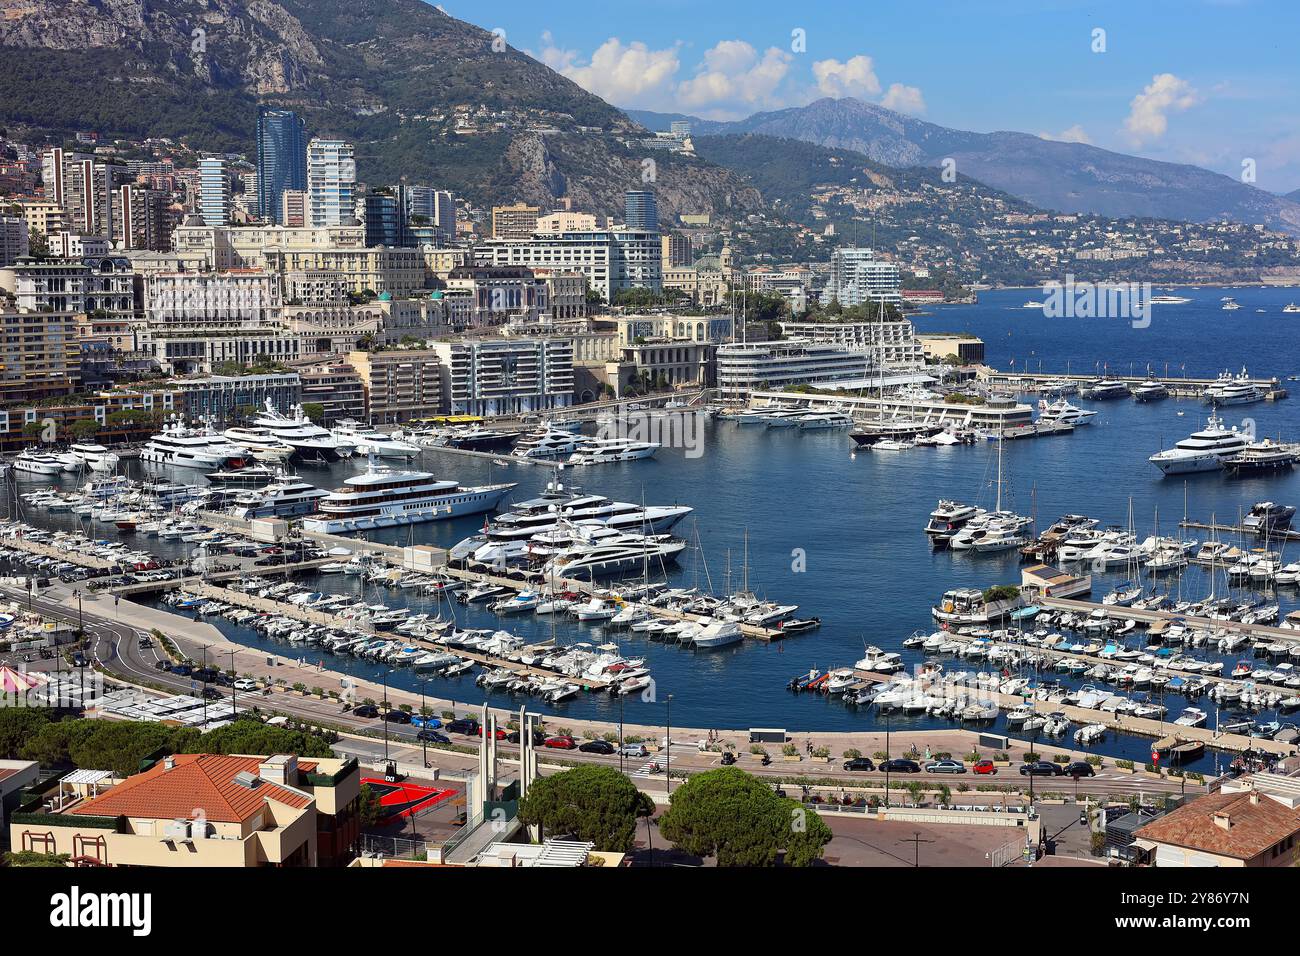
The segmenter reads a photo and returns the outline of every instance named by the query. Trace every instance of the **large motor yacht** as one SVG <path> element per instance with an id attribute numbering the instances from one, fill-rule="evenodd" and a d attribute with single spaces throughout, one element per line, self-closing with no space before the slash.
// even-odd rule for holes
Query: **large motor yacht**
<path id="1" fill-rule="evenodd" d="M 392 458 L 407 459 L 418 457 L 421 449 L 417 446 L 351 420 L 342 420 L 330 432 L 340 445 L 352 446 L 356 454 L 381 458 Z"/>
<path id="2" fill-rule="evenodd" d="M 946 547 L 953 537 L 971 520 L 986 513 L 984 509 L 956 501 L 941 499 L 936 508 L 930 513 L 928 522 L 924 530 L 936 547 Z"/>
<path id="3" fill-rule="evenodd" d="M 516 486 L 512 483 L 462 488 L 457 482 L 436 479 L 431 473 L 380 468 L 372 463 L 366 473 L 346 480 L 345 485 L 322 499 L 319 506 L 320 516 L 304 520 L 305 531 L 338 533 L 413 524 L 485 512 L 493 509 Z"/>
<path id="4" fill-rule="evenodd" d="M 584 443 L 590 440 L 567 430 L 548 426 L 524 436 L 518 441 L 511 454 L 516 457 L 535 459 L 550 459 L 570 456 Z"/>
<path id="5" fill-rule="evenodd" d="M 653 457 L 661 446 L 657 443 L 636 441 L 619 438 L 595 438 L 579 447 L 569 459 L 567 463 L 574 466 L 639 460 Z"/>
<path id="6" fill-rule="evenodd" d="M 1248 437 L 1234 426 L 1230 429 L 1225 428 L 1222 420 L 1212 415 L 1208 420 L 1205 428 L 1178 442 L 1175 446 L 1152 455 L 1148 460 L 1166 475 L 1176 475 L 1217 470 L 1223 467 L 1224 459 L 1243 451 L 1249 444 Z"/>
<path id="7" fill-rule="evenodd" d="M 160 433 L 152 437 L 141 450 L 140 459 L 147 464 L 177 467 L 213 469 L 239 469 L 251 463 L 252 457 L 249 450 L 206 428 L 188 429 L 181 420 L 176 419 L 164 425 Z"/>
<path id="8" fill-rule="evenodd" d="M 1215 382 L 1206 388 L 1203 394 L 1204 403 L 1219 406 L 1249 404 L 1261 401 L 1266 397 L 1265 391 L 1250 378 L 1244 366 L 1240 373 L 1234 376 L 1227 372 L 1221 373 Z"/>
<path id="9" fill-rule="evenodd" d="M 257 518 L 287 518 L 314 513 L 322 500 L 329 494 L 295 476 L 281 476 L 257 490 L 244 491 L 236 495 L 231 512 L 234 516 L 246 520 Z"/>
<path id="10" fill-rule="evenodd" d="M 543 572 L 550 581 L 564 580 L 583 581 L 594 577 L 609 576 L 647 569 L 661 569 L 662 565 L 675 562 L 686 546 L 686 542 L 668 535 L 648 535 L 625 534 L 613 536 L 603 536 L 593 543 L 575 543 L 549 560 L 543 567 Z"/>
<path id="11" fill-rule="evenodd" d="M 1088 424 L 1098 413 L 1094 410 L 1087 410 L 1074 406 L 1062 398 L 1050 404 L 1040 400 L 1040 414 L 1039 421 L 1057 424 L 1067 424 L 1077 426 Z"/>
<path id="12" fill-rule="evenodd" d="M 262 413 L 255 420 L 252 427 L 268 438 L 293 448 L 293 458 L 300 461 L 312 461 L 331 462 L 341 458 L 340 443 L 328 430 L 311 422 L 300 405 L 293 408 L 288 415 L 279 413 L 268 398 Z"/>
<path id="13" fill-rule="evenodd" d="M 1246 446 L 1241 452 L 1224 458 L 1223 463 L 1229 474 L 1235 477 L 1292 468 L 1300 457 L 1300 450 L 1297 446 L 1274 442 L 1268 438 Z"/>

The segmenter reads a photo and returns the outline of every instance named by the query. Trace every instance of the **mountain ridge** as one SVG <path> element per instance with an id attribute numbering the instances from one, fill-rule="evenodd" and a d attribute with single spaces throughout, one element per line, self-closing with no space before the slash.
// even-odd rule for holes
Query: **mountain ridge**
<path id="1" fill-rule="evenodd" d="M 946 128 L 849 97 L 819 99 L 805 106 L 757 113 L 743 120 L 727 122 L 701 120 L 683 115 L 630 110 L 628 116 L 650 129 L 666 128 L 669 118 L 690 120 L 697 135 L 758 134 L 802 140 L 826 147 L 849 149 L 888 166 L 940 165 L 947 159 L 954 160 L 958 172 L 1048 210 L 1120 217 L 1135 216 L 1197 222 L 1230 219 L 1300 235 L 1300 190 L 1283 198 L 1199 167 L 1134 157 L 1087 144 L 1062 142 L 1015 131 L 980 133 Z"/>

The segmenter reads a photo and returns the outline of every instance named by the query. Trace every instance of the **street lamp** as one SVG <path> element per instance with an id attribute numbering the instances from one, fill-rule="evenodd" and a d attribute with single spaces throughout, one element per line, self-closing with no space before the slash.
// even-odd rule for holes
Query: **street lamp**
<path id="1" fill-rule="evenodd" d="M 666 792 L 671 795 L 671 702 L 673 698 L 673 694 L 668 694 L 666 698 L 666 721 L 667 725 L 666 748 Z"/>
<path id="2" fill-rule="evenodd" d="M 384 727 L 384 755 L 386 765 L 389 759 L 389 721 L 387 717 L 388 690 L 387 677 L 393 672 L 390 670 L 385 670 L 382 677 L 383 683 L 383 693 L 381 703 L 385 708 L 385 712 L 382 716 Z"/>

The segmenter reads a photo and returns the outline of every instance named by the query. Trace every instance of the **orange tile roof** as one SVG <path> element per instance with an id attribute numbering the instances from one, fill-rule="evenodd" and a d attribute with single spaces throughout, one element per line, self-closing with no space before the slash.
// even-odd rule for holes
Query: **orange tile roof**
<path id="1" fill-rule="evenodd" d="M 311 798 L 279 785 L 262 780 L 251 789 L 234 782 L 235 775 L 245 771 L 256 774 L 263 758 L 204 754 L 175 755 L 172 770 L 160 761 L 147 771 L 133 776 L 100 796 L 72 808 L 69 813 L 79 815 L 160 819 L 189 819 L 199 811 L 212 822 L 235 823 L 250 819 L 269 799 L 299 810 L 311 803 Z M 316 765 L 303 763 L 298 768 L 308 771 Z"/>
<path id="2" fill-rule="evenodd" d="M 1252 803 L 1250 792 L 1205 795 L 1180 808 L 1154 820 L 1135 831 L 1135 837 L 1244 860 L 1253 858 L 1287 837 L 1300 831 L 1300 810 L 1293 810 L 1266 796 L 1260 794 L 1258 804 Z M 1232 826 L 1226 829 L 1215 822 L 1215 816 L 1226 815 Z"/>

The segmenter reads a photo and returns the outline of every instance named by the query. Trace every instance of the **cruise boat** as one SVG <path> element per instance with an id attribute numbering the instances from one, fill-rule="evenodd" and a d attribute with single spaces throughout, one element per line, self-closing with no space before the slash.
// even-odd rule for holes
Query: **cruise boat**
<path id="1" fill-rule="evenodd" d="M 1164 450 L 1150 457 L 1149 461 L 1167 475 L 1187 474 L 1221 469 L 1225 458 L 1241 452 L 1249 445 L 1248 437 L 1234 426 L 1230 429 L 1224 427 L 1223 421 L 1216 416 L 1211 415 L 1205 428 L 1178 442 L 1173 448 Z"/>
<path id="2" fill-rule="evenodd" d="M 256 460 L 263 463 L 286 463 L 295 453 L 295 448 L 276 439 L 265 428 L 248 428 L 232 427 L 223 431 L 223 437 L 232 442 L 248 449 Z"/>
<path id="3" fill-rule="evenodd" d="M 343 455 L 339 441 L 327 430 L 310 421 L 300 404 L 294 407 L 288 415 L 279 413 L 268 398 L 263 412 L 254 420 L 253 427 L 268 438 L 293 449 L 292 457 L 296 460 L 330 462 L 339 460 Z"/>
<path id="4" fill-rule="evenodd" d="M 296 477 L 297 476 L 282 476 L 258 489 L 241 492 L 235 497 L 231 512 L 235 517 L 245 520 L 260 518 L 288 518 L 315 513 L 321 501 L 328 497 L 328 493 Z"/>
<path id="5" fill-rule="evenodd" d="M 1039 421 L 1057 424 L 1068 424 L 1077 426 L 1088 424 L 1098 413 L 1094 410 L 1086 410 L 1074 406 L 1064 399 L 1060 399 L 1050 404 L 1043 400 L 1039 402 L 1040 414 Z"/>
<path id="6" fill-rule="evenodd" d="M 568 464 L 576 466 L 583 465 L 640 460 L 653 457 L 661 447 L 658 443 L 648 442 L 641 442 L 617 438 L 595 438 L 579 447 L 569 459 Z"/>
<path id="7" fill-rule="evenodd" d="M 1167 398 L 1169 394 L 1168 390 L 1162 383 L 1152 380 L 1147 380 L 1134 387 L 1132 393 L 1135 400 L 1139 402 L 1149 402 L 1161 400 Z"/>
<path id="8" fill-rule="evenodd" d="M 141 461 L 149 464 L 174 467 L 213 469 L 238 469 L 251 464 L 252 458 L 248 448 L 234 444 L 228 439 L 207 429 L 189 429 L 178 419 L 174 419 L 146 443 L 140 454 Z"/>
<path id="9" fill-rule="evenodd" d="M 590 439 L 567 430 L 551 427 L 545 427 L 522 437 L 516 444 L 511 454 L 515 457 L 534 459 L 551 459 L 571 456 L 583 443 Z"/>
<path id="10" fill-rule="evenodd" d="M 1080 393 L 1083 398 L 1091 400 L 1110 400 L 1128 397 L 1130 393 L 1129 387 L 1123 382 L 1111 379 L 1099 379 L 1085 384 L 1080 388 Z"/>
<path id="11" fill-rule="evenodd" d="M 1300 450 L 1296 446 L 1278 443 L 1266 439 L 1248 445 L 1239 453 L 1226 457 L 1223 462 L 1225 470 L 1232 476 L 1251 475 L 1264 472 L 1292 468 L 1300 457 Z"/>
<path id="12" fill-rule="evenodd" d="M 341 420 L 330 433 L 340 445 L 351 446 L 357 454 L 379 458 L 393 458 L 408 459 L 416 457 L 420 454 L 420 447 L 390 436 L 352 420 Z"/>
<path id="13" fill-rule="evenodd" d="M 12 463 L 13 471 L 16 475 L 35 477 L 51 477 L 56 476 L 62 472 L 64 467 L 64 460 L 58 456 L 28 450 L 19 454 Z"/>
<path id="14" fill-rule="evenodd" d="M 1266 393 L 1261 387 L 1252 381 L 1243 367 L 1240 373 L 1234 376 L 1227 372 L 1221 373 L 1215 382 L 1206 388 L 1203 394 L 1203 403 L 1221 406 L 1256 403 L 1265 399 Z"/>
<path id="15" fill-rule="evenodd" d="M 616 575 L 675 562 L 686 546 L 686 542 L 668 535 L 650 535 L 622 534 L 603 537 L 591 544 L 577 543 L 556 555 L 544 564 L 542 570 L 547 579 L 553 582 L 563 579 L 579 581 L 597 577 Z"/>
<path id="16" fill-rule="evenodd" d="M 335 490 L 319 502 L 320 516 L 304 520 L 304 530 L 328 533 L 341 533 L 412 524 L 480 513 L 494 509 L 515 486 L 511 483 L 462 488 L 455 481 L 439 480 L 428 472 L 391 470 L 377 466 L 372 462 L 366 473 L 347 479 L 345 486 Z"/>

